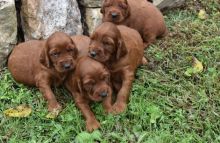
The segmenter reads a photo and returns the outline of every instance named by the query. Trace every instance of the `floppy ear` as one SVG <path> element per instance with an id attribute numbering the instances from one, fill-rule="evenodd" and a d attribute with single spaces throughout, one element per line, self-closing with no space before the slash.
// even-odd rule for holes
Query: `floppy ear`
<path id="1" fill-rule="evenodd" d="M 40 63 L 44 65 L 45 67 L 50 68 L 51 65 L 50 62 L 48 55 L 48 53 L 47 49 L 48 49 L 46 44 L 43 48 L 42 52 L 41 50 L 40 59 Z"/>
<path id="2" fill-rule="evenodd" d="M 78 91 L 81 93 L 79 94 L 83 94 L 81 80 L 78 78 L 76 79 Z"/>
<path id="3" fill-rule="evenodd" d="M 100 13 L 105 14 L 105 10 L 104 10 L 106 2 L 108 1 L 106 0 L 104 0 L 102 3 L 101 10 L 100 8 Z"/>
<path id="4" fill-rule="evenodd" d="M 100 13 L 104 14 L 104 6 L 103 4 L 100 10 Z"/>
<path id="5" fill-rule="evenodd" d="M 130 11 L 130 7 L 127 1 L 128 0 L 125 0 L 125 2 L 127 5 L 126 16 L 124 17 L 129 17 L 131 12 Z"/>
<path id="6" fill-rule="evenodd" d="M 75 60 L 78 56 L 78 50 L 75 45 L 74 42 L 73 43 L 68 45 L 68 48 L 73 50 L 72 52 L 72 56 L 74 57 Z"/>
<path id="7" fill-rule="evenodd" d="M 118 41 L 117 48 L 116 58 L 117 60 L 126 55 L 127 54 L 127 50 L 124 42 L 122 38 L 121 37 Z"/>

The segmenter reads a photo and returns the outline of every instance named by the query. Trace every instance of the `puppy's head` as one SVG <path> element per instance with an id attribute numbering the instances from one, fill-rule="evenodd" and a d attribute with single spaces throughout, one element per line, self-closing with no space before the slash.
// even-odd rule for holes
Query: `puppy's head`
<path id="1" fill-rule="evenodd" d="M 127 0 L 104 0 L 104 1 L 102 5 L 101 12 L 103 15 L 103 22 L 108 22 L 106 21 L 112 22 L 118 24 L 126 19 L 130 14 L 130 8 L 128 4 Z"/>
<path id="2" fill-rule="evenodd" d="M 75 68 L 76 62 L 77 61 L 75 61 L 78 55 L 78 51 L 75 45 L 72 40 L 67 34 L 60 32 L 56 32 L 50 36 L 47 40 L 44 48 L 41 54 L 40 61 L 42 64 L 48 68 L 55 68 L 56 71 L 61 72 L 66 72 Z"/>
<path id="3" fill-rule="evenodd" d="M 95 101 L 102 101 L 105 97 L 110 96 L 111 96 L 112 92 L 112 90 L 110 84 L 110 74 L 108 70 L 100 63 L 88 57 L 83 57 L 82 60 L 81 58 L 77 64 L 77 67 L 75 72 L 77 75 L 77 84 L 78 88 L 81 93 L 82 94 L 86 92 L 87 93 L 83 95 L 87 95 L 90 100 Z"/>
<path id="4" fill-rule="evenodd" d="M 118 60 L 122 57 L 127 53 L 127 48 L 126 50 L 125 44 L 121 36 L 121 34 L 116 25 L 112 23 L 108 22 L 104 22 L 98 27 L 97 28 L 91 36 L 91 40 L 89 48 L 89 56 L 96 60 L 105 64 L 109 62 L 114 62 L 112 61 Z"/>

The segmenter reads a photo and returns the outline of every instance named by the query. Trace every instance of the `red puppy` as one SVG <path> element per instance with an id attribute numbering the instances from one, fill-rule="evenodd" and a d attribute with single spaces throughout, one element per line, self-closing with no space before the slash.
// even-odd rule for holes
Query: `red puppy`
<path id="1" fill-rule="evenodd" d="M 86 56 L 81 58 L 80 58 L 77 63 L 75 72 L 69 75 L 65 83 L 66 86 L 73 96 L 77 107 L 80 109 L 84 116 L 86 120 L 86 129 L 91 132 L 92 131 L 100 127 L 99 123 L 96 119 L 93 113 L 90 108 L 89 103 L 92 101 L 98 102 L 102 100 L 103 106 L 106 112 L 111 112 L 111 98 L 112 92 L 110 84 L 110 74 L 106 68 L 100 63 Z"/>
<path id="2" fill-rule="evenodd" d="M 116 101 L 113 106 L 114 113 L 118 113 L 123 112 L 126 108 L 127 103 L 129 98 L 130 91 L 134 77 L 135 71 L 138 66 L 141 62 L 143 55 L 144 47 L 142 39 L 140 35 L 137 31 L 126 26 L 117 26 L 114 24 L 109 22 L 105 22 L 99 26 L 91 36 L 91 41 L 89 49 L 91 57 L 100 62 L 101 62 L 107 66 L 111 73 L 111 80 L 114 87 L 117 93 L 117 97 Z"/>
<path id="3" fill-rule="evenodd" d="M 106 21 L 112 22 L 116 24 L 122 24 L 128 26 L 137 30 L 141 35 L 144 41 L 145 45 L 145 47 L 148 47 L 151 43 L 155 41 L 156 37 L 162 37 L 166 35 L 167 31 L 163 17 L 163 16 L 159 10 L 151 3 L 145 0 L 104 0 L 101 10 L 101 12 L 103 15 L 103 22 L 108 22 Z"/>
<path id="4" fill-rule="evenodd" d="M 13 77 L 17 82 L 32 86 L 37 86 L 40 90 L 48 103 L 48 110 L 50 111 L 57 110 L 61 109 L 61 105 L 57 101 L 51 89 L 51 86 L 58 86 L 62 84 L 68 73 L 75 68 L 77 55 L 78 55 L 78 51 L 75 45 L 70 37 L 64 33 L 56 32 L 50 36 L 47 40 L 43 41 L 32 40 L 24 43 L 22 43 L 15 47 L 10 56 L 8 60 L 8 67 Z"/>

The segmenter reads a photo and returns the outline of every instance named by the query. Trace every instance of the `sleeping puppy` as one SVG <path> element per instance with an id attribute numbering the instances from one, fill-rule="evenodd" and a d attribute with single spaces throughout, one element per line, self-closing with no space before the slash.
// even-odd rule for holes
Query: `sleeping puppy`
<path id="1" fill-rule="evenodd" d="M 102 21 L 105 22 L 112 22 L 119 25 L 121 24 L 136 29 L 141 35 L 144 41 L 145 47 L 145 48 L 149 46 L 152 42 L 154 42 L 157 37 L 161 37 L 165 36 L 167 32 L 167 28 L 166 28 L 163 16 L 159 10 L 151 3 L 145 0 L 104 0 L 103 5 L 102 3 L 101 13 L 103 14 L 103 18 Z"/>
<path id="2" fill-rule="evenodd" d="M 76 64 L 76 59 L 78 54 L 78 50 L 72 40 L 66 33 L 56 32 L 50 36 L 47 40 L 43 41 L 37 40 L 33 40 L 26 42 L 22 43 L 15 47 L 10 56 L 8 60 L 8 68 L 11 73 L 13 77 L 17 82 L 32 86 L 37 86 L 42 93 L 44 97 L 48 103 L 48 111 L 57 111 L 61 109 L 61 105 L 57 101 L 51 89 L 51 86 L 58 86 L 62 84 L 68 73 L 74 69 Z"/>
<path id="3" fill-rule="evenodd" d="M 134 79 L 134 75 L 137 68 L 141 63 L 143 57 L 144 45 L 141 37 L 139 33 L 135 30 L 123 25 L 117 26 L 114 24 L 109 22 L 105 22 L 98 26 L 94 32 L 91 36 L 91 40 L 89 48 L 90 56 L 91 57 L 107 66 L 110 71 L 111 75 L 111 81 L 115 90 L 117 94 L 117 99 L 113 106 L 113 113 L 117 114 L 122 112 L 126 109 L 127 103 L 129 99 L 130 90 L 132 86 L 132 83 Z"/>
<path id="4" fill-rule="evenodd" d="M 66 88 L 68 89 L 74 98 L 76 106 L 80 109 L 82 113 L 86 120 L 86 130 L 90 132 L 100 127 L 99 123 L 96 119 L 93 113 L 90 108 L 89 104 L 91 101 L 98 102 L 102 101 L 103 106 L 106 112 L 111 112 L 111 98 L 112 90 L 110 84 L 110 74 L 108 70 L 101 63 L 94 60 L 86 56 L 84 56 L 79 59 L 77 63 L 75 72 L 69 75 L 65 83 Z"/>

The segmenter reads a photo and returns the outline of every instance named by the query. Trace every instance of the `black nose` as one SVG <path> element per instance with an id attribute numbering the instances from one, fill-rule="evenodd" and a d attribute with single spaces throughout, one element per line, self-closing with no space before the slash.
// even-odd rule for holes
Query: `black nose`
<path id="1" fill-rule="evenodd" d="M 62 66 L 66 69 L 70 69 L 71 65 L 68 63 L 66 63 Z"/>
<path id="2" fill-rule="evenodd" d="M 112 18 L 115 18 L 119 15 L 117 13 L 113 12 L 112 14 L 111 12 Z"/>
<path id="3" fill-rule="evenodd" d="M 91 57 L 94 57 L 92 58 L 96 57 L 96 52 L 92 51 L 90 53 Z"/>
<path id="4" fill-rule="evenodd" d="M 100 95 L 101 97 L 105 97 L 109 94 L 106 92 L 101 92 Z"/>

